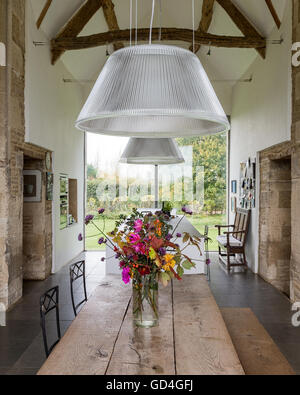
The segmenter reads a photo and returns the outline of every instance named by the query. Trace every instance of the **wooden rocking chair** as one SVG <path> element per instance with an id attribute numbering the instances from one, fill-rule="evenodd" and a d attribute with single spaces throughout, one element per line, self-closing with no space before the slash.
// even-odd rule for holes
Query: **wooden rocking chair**
<path id="1" fill-rule="evenodd" d="M 234 225 L 217 225 L 214 227 L 218 228 L 218 234 L 217 239 L 219 246 L 219 259 L 226 264 L 229 272 L 231 267 L 240 266 L 246 266 L 247 268 L 247 263 L 245 253 L 245 245 L 250 221 L 250 217 L 251 211 L 239 208 L 237 208 L 235 218 Z M 233 264 L 230 259 L 231 257 L 235 257 L 236 254 L 242 254 L 242 262 L 235 261 Z M 222 228 L 232 229 L 233 230 L 221 233 Z M 223 258 L 227 256 L 227 259 Z M 222 252 L 225 250 L 227 252 Z"/>

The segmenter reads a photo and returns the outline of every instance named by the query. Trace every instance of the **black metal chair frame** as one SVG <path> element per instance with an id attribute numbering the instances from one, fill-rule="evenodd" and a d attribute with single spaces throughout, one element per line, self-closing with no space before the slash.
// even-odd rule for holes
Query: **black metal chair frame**
<path id="1" fill-rule="evenodd" d="M 70 266 L 70 282 L 71 294 L 72 304 L 74 312 L 74 315 L 77 316 L 77 309 L 84 303 L 88 300 L 87 297 L 86 283 L 85 272 L 85 261 L 80 261 L 75 263 Z M 76 280 L 81 279 L 79 278 L 83 278 L 84 297 L 85 298 L 81 301 L 76 305 L 75 306 L 74 296 L 74 292 L 73 285 Z"/>
<path id="2" fill-rule="evenodd" d="M 208 225 L 205 225 L 204 232 L 204 239 L 205 247 L 206 263 L 205 261 L 206 267 L 206 273 L 207 279 L 209 282 L 211 277 L 210 272 L 210 264 L 207 264 L 207 259 L 209 259 L 209 236 L 208 238 L 209 229 Z"/>
<path id="3" fill-rule="evenodd" d="M 61 334 L 59 314 L 59 287 L 57 286 L 50 289 L 40 297 L 40 322 L 42 330 L 44 345 L 46 355 L 48 359 L 48 357 L 61 338 Z M 56 311 L 56 320 L 57 334 L 58 338 L 49 348 L 48 344 L 46 330 L 46 315 L 55 309 Z"/>

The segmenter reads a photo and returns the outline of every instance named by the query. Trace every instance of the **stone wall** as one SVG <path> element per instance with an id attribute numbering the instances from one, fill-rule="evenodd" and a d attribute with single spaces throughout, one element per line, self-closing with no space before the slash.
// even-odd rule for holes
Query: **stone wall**
<path id="1" fill-rule="evenodd" d="M 25 51 L 25 0 L 0 0 L 0 41 L 5 44 L 7 53 L 7 65 L 0 68 L 0 193 L 0 303 L 4 303 L 6 307 L 10 307 L 22 297 L 23 271 L 23 160 L 24 152 L 29 156 L 35 157 L 45 155 L 45 150 L 25 143 L 24 97 L 25 63 L 24 59 Z"/>
<path id="2" fill-rule="evenodd" d="M 291 190 L 292 186 L 291 181 L 291 143 L 287 142 L 267 149 L 260 153 L 260 200 L 259 232 L 260 236 L 259 245 L 259 273 L 265 280 L 269 282 L 275 287 L 289 296 L 290 294 L 290 269 L 291 247 Z"/>
<path id="3" fill-rule="evenodd" d="M 1 34 L 0 41 L 5 42 L 7 53 L 7 67 L 1 67 L 0 86 L 1 95 L 0 110 L 1 126 L 0 133 L 1 137 L 0 164 L 0 175 L 1 194 L 0 198 L 1 216 L 0 220 L 1 226 L 1 236 L 0 249 L 1 253 L 0 274 L 0 301 L 7 306 L 14 304 L 22 295 L 22 202 L 22 184 L 23 156 L 22 147 L 24 143 L 25 126 L 24 119 L 24 74 L 25 32 L 24 27 L 25 15 L 24 0 L 0 0 L 0 16 Z"/>
<path id="4" fill-rule="evenodd" d="M 293 85 L 292 112 L 292 141 L 293 145 L 292 154 L 292 230 L 291 253 L 291 299 L 294 301 L 300 301 L 300 222 L 299 218 L 300 204 L 300 67 L 293 67 L 292 76 Z M 298 0 L 294 0 L 293 25 L 293 42 L 300 42 L 300 6 Z"/>
<path id="5" fill-rule="evenodd" d="M 261 173 L 260 208 L 260 274 L 278 288 L 287 291 L 288 274 L 287 269 L 288 267 L 287 262 L 289 252 L 290 254 L 290 261 L 289 272 L 290 284 L 289 291 L 291 301 L 300 301 L 300 222 L 299 218 L 300 204 L 300 66 L 292 68 L 292 120 L 291 141 L 269 149 L 260 153 L 261 164 L 260 175 Z M 291 183 L 289 180 L 289 169 L 283 169 L 282 178 L 272 180 L 272 166 L 276 165 L 276 160 L 283 158 L 288 158 L 290 155 L 291 161 Z M 298 0 L 293 0 L 293 43 L 300 42 L 300 5 Z M 272 239 L 271 233 L 280 235 L 271 229 L 286 226 L 290 222 L 291 226 L 291 235 L 288 237 L 288 229 L 285 230 L 286 240 L 279 236 L 277 239 Z M 281 210 L 278 205 L 278 200 L 280 193 L 284 193 L 282 204 L 286 206 L 290 190 L 291 188 L 291 208 L 282 206 L 282 213 L 276 210 Z M 272 214 L 271 204 L 275 200 L 277 205 Z"/>
<path id="6" fill-rule="evenodd" d="M 24 156 L 24 170 L 40 170 L 42 175 L 42 190 L 40 202 L 24 202 L 23 211 L 23 280 L 44 280 L 51 274 L 52 264 L 52 202 L 46 200 L 46 179 L 47 173 L 45 167 L 45 152 L 40 152 L 40 158 L 37 152 L 31 152 L 31 157 Z"/>

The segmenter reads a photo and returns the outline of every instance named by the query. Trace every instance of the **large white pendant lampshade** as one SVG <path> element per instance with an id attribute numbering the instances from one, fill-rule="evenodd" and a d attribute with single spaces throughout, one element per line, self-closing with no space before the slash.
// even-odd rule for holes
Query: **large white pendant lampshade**
<path id="1" fill-rule="evenodd" d="M 131 138 L 128 143 L 120 159 L 120 163 L 135 164 L 139 165 L 143 164 L 150 165 L 163 165 L 184 163 L 184 159 L 179 149 L 177 143 L 173 139 L 169 138 L 162 139 L 156 138 Z"/>
<path id="2" fill-rule="evenodd" d="M 137 45 L 118 50 L 111 55 L 104 67 L 76 122 L 76 127 L 84 131 L 108 135 L 146 138 L 150 137 L 159 138 L 215 134 L 229 129 L 229 122 L 200 61 L 198 57 L 189 51 L 178 47 L 162 45 Z"/>

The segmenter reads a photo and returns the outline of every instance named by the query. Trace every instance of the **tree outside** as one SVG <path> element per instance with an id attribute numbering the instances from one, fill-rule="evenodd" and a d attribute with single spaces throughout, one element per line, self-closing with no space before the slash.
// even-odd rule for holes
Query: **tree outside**
<path id="1" fill-rule="evenodd" d="M 180 167 L 170 166 L 159 166 L 160 177 L 159 188 L 160 200 L 170 200 L 178 212 L 184 203 L 192 206 L 194 213 L 193 217 L 189 218 L 193 224 L 200 232 L 204 231 L 205 224 L 209 226 L 209 235 L 212 240 L 210 244 L 210 250 L 217 250 L 217 244 L 215 240 L 217 235 L 216 224 L 226 223 L 226 213 L 227 135 L 223 133 L 218 135 L 190 138 L 177 138 L 177 143 L 185 154 L 186 163 Z M 103 172 L 95 164 L 89 163 L 87 167 L 87 200 L 86 205 L 87 213 L 95 215 L 95 221 L 103 221 L 97 214 L 98 208 L 105 208 L 105 213 L 103 217 L 105 221 L 105 228 L 107 232 L 113 230 L 115 221 L 121 213 L 128 214 L 134 207 L 141 208 L 154 208 L 154 166 L 145 168 L 140 166 L 141 171 L 140 176 L 133 176 L 132 167 L 128 168 L 127 176 L 120 174 L 119 167 L 113 164 L 109 171 Z M 97 230 L 93 229 L 93 225 L 88 225 L 86 231 L 86 250 L 100 250 L 106 247 L 98 245 Z M 185 176 L 184 180 L 178 175 L 181 171 Z"/>

